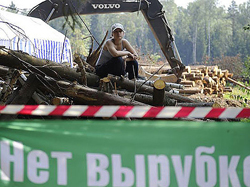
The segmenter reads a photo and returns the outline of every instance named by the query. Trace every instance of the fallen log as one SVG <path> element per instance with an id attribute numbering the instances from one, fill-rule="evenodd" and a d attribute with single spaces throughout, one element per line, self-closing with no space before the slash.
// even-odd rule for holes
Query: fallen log
<path id="1" fill-rule="evenodd" d="M 198 88 L 194 87 L 196 88 L 185 89 L 183 90 L 179 90 L 179 93 L 182 94 L 192 94 L 203 93 L 203 89 Z"/>
<path id="2" fill-rule="evenodd" d="M 144 94 L 137 94 L 135 95 L 131 92 L 125 91 L 124 91 L 117 90 L 113 92 L 116 92 L 119 96 L 123 97 L 127 97 L 125 98 L 132 99 L 130 98 L 134 97 L 134 100 L 137 101 L 150 105 L 153 105 L 153 96 Z"/>
<path id="3" fill-rule="evenodd" d="M 132 105 L 145 106 L 146 104 L 135 101 L 131 101 L 130 99 L 124 98 L 121 97 L 116 95 L 103 92 L 85 86 L 74 84 L 68 82 L 62 81 L 57 81 L 50 79 L 46 79 L 52 86 L 53 91 L 58 95 L 63 97 L 66 96 L 72 98 L 76 104 L 97 105 Z"/>
<path id="4" fill-rule="evenodd" d="M 24 104 L 25 106 L 30 99 L 34 93 L 36 89 L 39 85 L 39 83 L 40 83 L 35 74 L 31 74 L 28 78 L 24 85 L 22 87 L 18 92 L 18 94 L 14 93 L 12 93 L 16 95 L 15 96 L 12 101 L 7 101 L 6 104 L 17 104 L 15 105 Z M 8 120 L 15 119 L 17 115 L 16 114 L 14 115 L 0 115 L 0 119 L 3 120 Z"/>
<path id="5" fill-rule="evenodd" d="M 37 104 L 42 105 L 48 105 L 48 102 L 40 97 L 36 91 L 35 91 L 32 96 L 33 99 Z M 21 74 L 21 75 L 18 79 L 23 86 L 27 80 L 27 77 L 23 74 Z"/>
<path id="6" fill-rule="evenodd" d="M 144 92 L 148 93 L 153 94 L 153 88 L 149 86 L 145 85 L 140 84 L 142 83 L 137 83 L 137 81 L 134 85 L 134 82 L 130 80 L 120 77 L 112 75 L 109 74 L 108 77 L 109 77 L 111 81 L 115 82 L 120 86 L 125 89 L 132 92 L 134 91 L 134 90 L 135 85 L 137 89 L 137 92 L 141 92 L 140 93 Z M 171 93 L 166 91 L 165 94 L 168 97 L 180 101 L 192 103 L 198 102 L 197 101 L 187 97 L 182 96 L 177 94 Z M 138 89 L 139 87 L 139 91 Z"/>
<path id="7" fill-rule="evenodd" d="M 195 83 L 196 82 L 187 80 L 183 80 L 179 83 L 185 86 L 188 85 L 190 85 L 194 87 L 195 85 Z"/>
<path id="8" fill-rule="evenodd" d="M 51 100 L 51 104 L 54 105 L 71 105 L 71 103 L 69 99 L 70 98 L 60 97 L 55 97 Z"/>
<path id="9" fill-rule="evenodd" d="M 133 97 L 134 97 L 134 100 L 154 106 L 153 105 L 153 97 L 152 95 L 140 94 L 135 94 L 134 96 L 134 93 L 126 91 L 123 91 L 117 90 L 118 95 L 122 97 L 126 97 L 130 99 Z M 165 97 L 164 102 L 164 106 L 175 106 L 177 102 L 176 101 L 176 100 L 168 98 L 169 97 Z"/>
<path id="10" fill-rule="evenodd" d="M 215 102 L 202 102 L 200 103 L 177 103 L 176 106 L 189 107 L 212 107 L 214 103 Z"/>
<path id="11" fill-rule="evenodd" d="M 143 68 L 143 70 L 151 74 L 155 73 L 155 72 L 159 70 L 159 71 L 159 74 L 165 74 L 169 72 L 171 68 L 170 66 L 166 65 L 165 66 L 161 68 L 161 69 L 160 71 L 159 68 L 159 66 L 154 66 L 150 65 L 152 66 L 140 66 L 139 70 L 140 72 L 140 69 Z"/>
<path id="12" fill-rule="evenodd" d="M 166 89 L 171 88 L 169 89 L 173 88 L 180 89 L 184 89 L 184 86 L 180 84 L 173 83 L 169 83 L 165 82 L 166 88 Z M 152 86 L 153 88 L 154 82 L 155 81 L 152 81 L 148 80 L 145 84 L 145 85 Z M 136 80 L 137 83 L 140 83 L 142 84 L 146 81 L 144 80 Z"/>
<path id="13" fill-rule="evenodd" d="M 164 81 L 160 80 L 156 80 L 154 83 L 153 88 L 153 102 L 154 106 L 163 106 L 164 104 L 165 92 L 165 88 L 166 86 Z"/>
<path id="14" fill-rule="evenodd" d="M 241 87 L 242 87 L 250 91 L 250 88 L 236 81 L 229 77 L 226 79 L 233 83 L 240 86 Z"/>
<path id="15" fill-rule="evenodd" d="M 172 83 L 176 83 L 178 79 L 177 78 L 175 74 L 158 74 L 160 75 L 156 74 L 154 75 L 144 70 L 143 67 L 140 67 L 139 75 L 140 74 L 142 76 L 147 78 L 152 81 L 159 79 L 163 80 L 165 82 Z"/>
<path id="16" fill-rule="evenodd" d="M 44 73 L 48 76 L 50 76 L 56 79 L 65 79 L 71 81 L 76 81 L 82 84 L 82 80 L 81 73 L 75 71 L 77 70 L 52 61 L 40 59 L 29 55 L 26 53 L 11 50 L 7 50 L 3 51 L 3 50 L 4 49 L 0 50 L 0 65 L 17 69 L 22 69 L 27 71 L 31 69 L 33 72 L 34 68 L 38 69 Z M 90 73 L 86 72 L 87 81 L 87 85 L 90 86 L 98 86 L 99 84 L 99 78 L 97 75 Z"/>

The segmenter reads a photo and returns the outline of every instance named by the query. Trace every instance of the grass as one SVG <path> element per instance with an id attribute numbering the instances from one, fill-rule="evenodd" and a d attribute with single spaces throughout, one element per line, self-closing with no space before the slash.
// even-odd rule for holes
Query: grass
<path id="1" fill-rule="evenodd" d="M 225 99 L 236 100 L 241 101 L 243 104 L 242 108 L 243 107 L 250 107 L 249 105 L 250 101 L 250 91 L 246 89 L 239 86 L 235 86 L 234 88 L 233 86 L 233 90 L 230 94 L 230 91 L 229 93 L 225 93 L 224 96 Z M 250 87 L 250 85 L 245 85 L 249 87 Z"/>

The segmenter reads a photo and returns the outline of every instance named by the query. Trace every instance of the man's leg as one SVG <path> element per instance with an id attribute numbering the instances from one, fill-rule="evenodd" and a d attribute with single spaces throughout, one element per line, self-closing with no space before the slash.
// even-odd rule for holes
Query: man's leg
<path id="1" fill-rule="evenodd" d="M 130 79 L 134 79 L 134 75 L 135 73 L 135 78 L 138 78 L 138 63 L 135 59 L 134 61 L 126 61 L 126 72 L 128 72 L 128 78 Z"/>
<path id="2" fill-rule="evenodd" d="M 123 57 L 115 57 L 113 58 L 106 63 L 100 66 L 97 66 L 96 69 L 96 74 L 102 78 L 107 76 L 109 74 L 117 75 L 118 76 L 125 75 L 126 72 L 125 71 L 124 62 L 122 58 Z"/>

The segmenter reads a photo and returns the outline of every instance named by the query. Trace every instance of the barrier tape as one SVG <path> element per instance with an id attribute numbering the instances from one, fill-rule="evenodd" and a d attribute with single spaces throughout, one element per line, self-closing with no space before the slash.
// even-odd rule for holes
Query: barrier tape
<path id="1" fill-rule="evenodd" d="M 0 106 L 0 114 L 18 114 L 23 115 L 46 116 L 54 116 L 77 117 L 105 117 L 138 118 L 161 118 L 165 119 L 174 118 L 208 118 L 227 119 L 246 118 L 250 118 L 250 108 L 223 108 L 201 107 L 163 107 L 141 106 L 97 106 L 75 105 L 61 105 L 57 106 L 51 105 L 7 105 L 5 106 Z"/>

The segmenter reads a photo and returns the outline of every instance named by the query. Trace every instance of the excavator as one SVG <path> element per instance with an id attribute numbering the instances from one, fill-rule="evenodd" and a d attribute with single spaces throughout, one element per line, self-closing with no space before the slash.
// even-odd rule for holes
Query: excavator
<path id="1" fill-rule="evenodd" d="M 47 22 L 56 18 L 64 16 L 68 16 L 74 14 L 82 15 L 83 14 L 102 14 L 113 13 L 130 12 L 134 12 L 141 11 L 144 17 L 152 31 L 157 41 L 171 68 L 169 73 L 173 73 L 179 78 L 180 78 L 185 67 L 181 60 L 176 46 L 174 40 L 171 30 L 163 11 L 163 5 L 157 0 L 46 0 L 31 9 L 27 16 L 39 18 Z"/>

